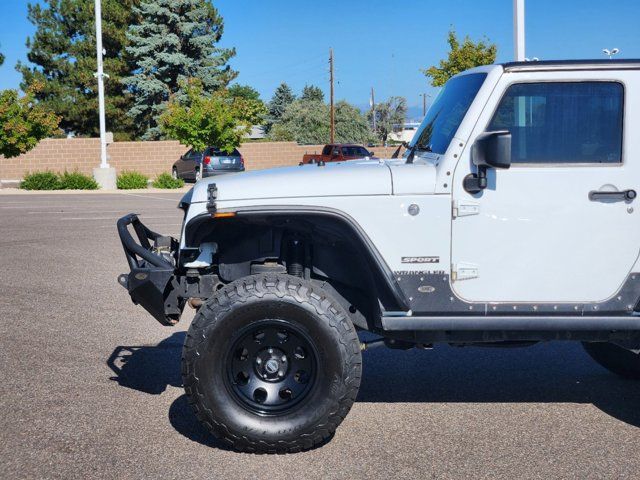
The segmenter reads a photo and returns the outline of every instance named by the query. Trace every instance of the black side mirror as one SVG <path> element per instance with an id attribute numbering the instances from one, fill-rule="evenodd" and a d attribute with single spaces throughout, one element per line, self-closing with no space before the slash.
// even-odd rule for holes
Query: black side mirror
<path id="1" fill-rule="evenodd" d="M 506 130 L 486 132 L 478 136 L 471 150 L 471 159 L 473 164 L 477 166 L 478 171 L 467 175 L 464 179 L 463 184 L 464 189 L 469 193 L 474 194 L 478 193 L 487 187 L 487 182 L 486 171 L 488 168 L 507 169 L 511 166 L 511 133 Z"/>

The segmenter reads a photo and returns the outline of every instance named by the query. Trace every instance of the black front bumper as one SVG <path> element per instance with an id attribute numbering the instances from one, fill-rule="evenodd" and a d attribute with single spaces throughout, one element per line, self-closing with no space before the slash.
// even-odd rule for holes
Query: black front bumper
<path id="1" fill-rule="evenodd" d="M 118 278 L 118 282 L 127 289 L 133 302 L 140 305 L 146 310 L 157 320 L 164 325 L 174 325 L 179 319 L 185 303 L 177 294 L 177 284 L 175 274 L 175 269 L 170 256 L 164 257 L 154 252 L 151 242 L 156 246 L 159 242 L 166 246 L 171 252 L 175 252 L 179 243 L 173 238 L 163 236 L 150 230 L 141 222 L 136 214 L 129 214 L 117 220 L 117 228 L 130 269 L 130 273 L 121 274 Z M 138 238 L 138 242 L 133 238 L 129 230 L 130 225 Z"/>

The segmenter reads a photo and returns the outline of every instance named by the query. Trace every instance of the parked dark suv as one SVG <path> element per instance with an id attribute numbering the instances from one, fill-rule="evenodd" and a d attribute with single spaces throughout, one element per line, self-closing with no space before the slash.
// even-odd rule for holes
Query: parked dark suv
<path id="1" fill-rule="evenodd" d="M 198 152 L 193 149 L 191 149 L 182 156 L 174 164 L 172 168 L 172 174 L 174 178 L 196 181 L 202 178 L 227 173 L 240 172 L 245 170 L 243 157 L 237 149 L 233 149 L 231 154 L 214 147 L 209 147 L 203 152 Z"/>

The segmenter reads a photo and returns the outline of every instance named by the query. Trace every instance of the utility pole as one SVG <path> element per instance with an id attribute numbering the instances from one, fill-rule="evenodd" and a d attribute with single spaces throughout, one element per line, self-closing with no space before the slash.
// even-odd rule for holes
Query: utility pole
<path id="1" fill-rule="evenodd" d="M 513 15 L 514 37 L 514 53 L 516 61 L 524 61 L 526 56 L 525 53 L 525 0 L 513 0 Z"/>
<path id="2" fill-rule="evenodd" d="M 100 138 L 100 152 L 101 160 L 100 167 L 93 170 L 94 176 L 99 185 L 103 188 L 108 189 L 116 189 L 116 178 L 115 169 L 110 168 L 107 159 L 107 149 L 104 92 L 104 77 L 108 77 L 103 70 L 103 56 L 101 14 L 101 0 L 95 0 L 96 45 L 97 63 L 97 71 L 94 75 L 97 79 L 98 85 L 99 120 Z"/>
<path id="3" fill-rule="evenodd" d="M 423 99 L 423 117 L 427 116 L 426 115 L 426 103 L 427 105 L 426 99 L 428 95 L 426 93 L 422 93 L 421 95 Z"/>
<path id="4" fill-rule="evenodd" d="M 371 87 L 371 91 L 370 106 L 372 110 L 372 125 L 374 133 L 376 130 L 376 119 L 375 102 L 374 89 L 375 88 Z"/>
<path id="5" fill-rule="evenodd" d="M 333 50 L 334 49 L 330 48 L 329 55 L 330 77 L 330 143 L 334 143 L 335 133 L 335 122 L 334 99 L 334 63 Z"/>

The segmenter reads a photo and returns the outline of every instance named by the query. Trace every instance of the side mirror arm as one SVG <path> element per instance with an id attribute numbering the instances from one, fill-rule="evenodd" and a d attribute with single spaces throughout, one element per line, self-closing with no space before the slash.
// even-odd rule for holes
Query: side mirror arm
<path id="1" fill-rule="evenodd" d="M 478 166 L 478 170 L 477 173 L 471 173 L 465 176 L 463 180 L 463 187 L 465 191 L 471 194 L 475 194 L 479 193 L 487 187 L 487 174 L 486 176 L 487 166 Z"/>

